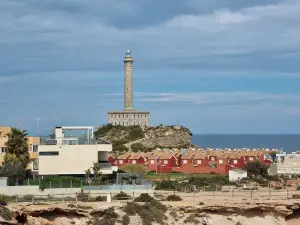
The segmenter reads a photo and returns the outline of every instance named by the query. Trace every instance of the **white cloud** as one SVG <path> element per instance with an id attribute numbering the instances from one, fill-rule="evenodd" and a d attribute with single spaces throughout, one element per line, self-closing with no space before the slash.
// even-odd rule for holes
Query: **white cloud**
<path id="1" fill-rule="evenodd" d="M 285 105 L 298 105 L 300 101 L 300 95 L 287 94 L 283 94 L 254 92 L 193 92 L 191 93 L 136 93 L 135 97 L 138 101 L 145 102 L 168 103 L 192 104 L 221 105 L 245 105 L 262 104 Z M 121 93 L 119 94 L 113 94 L 117 96 L 122 95 Z"/>

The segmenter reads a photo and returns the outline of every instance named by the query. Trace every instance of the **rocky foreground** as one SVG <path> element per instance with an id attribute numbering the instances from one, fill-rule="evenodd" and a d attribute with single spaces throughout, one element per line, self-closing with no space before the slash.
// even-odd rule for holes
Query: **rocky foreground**
<path id="1" fill-rule="evenodd" d="M 208 203 L 172 202 L 160 202 L 156 201 L 151 203 L 119 202 L 105 203 L 107 202 L 87 203 L 59 203 L 49 205 L 45 203 L 41 203 L 38 205 L 12 205 L 5 207 L 1 206 L 0 211 L 0 224 L 56 225 L 80 224 L 81 225 L 87 224 L 100 225 L 122 225 L 135 224 L 139 225 L 164 224 L 179 224 L 222 225 L 251 225 L 255 224 L 272 225 L 293 225 L 300 224 L 300 202 L 288 200 L 290 201 L 280 201 L 276 202 L 272 201 L 257 202 L 238 202 L 216 203 L 212 202 Z"/>

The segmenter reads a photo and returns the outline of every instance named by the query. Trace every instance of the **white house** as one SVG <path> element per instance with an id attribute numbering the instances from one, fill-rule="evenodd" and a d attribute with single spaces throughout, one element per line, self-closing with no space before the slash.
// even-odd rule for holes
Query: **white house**
<path id="1" fill-rule="evenodd" d="M 55 138 L 48 138 L 38 146 L 38 167 L 36 170 L 40 176 L 51 175 L 84 175 L 86 170 L 92 167 L 94 163 L 99 163 L 103 174 L 112 174 L 112 168 L 108 160 L 108 153 L 112 151 L 112 144 L 107 142 L 101 143 L 93 139 L 93 127 L 56 127 L 55 132 Z"/>
<path id="2" fill-rule="evenodd" d="M 247 176 L 247 171 L 239 169 L 231 169 L 233 170 L 229 170 L 229 181 L 233 182 L 241 180 L 242 178 L 246 178 Z"/>

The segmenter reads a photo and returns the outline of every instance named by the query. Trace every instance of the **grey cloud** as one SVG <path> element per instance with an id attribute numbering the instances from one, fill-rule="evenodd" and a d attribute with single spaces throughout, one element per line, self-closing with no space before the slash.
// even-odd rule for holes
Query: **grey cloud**
<path id="1" fill-rule="evenodd" d="M 227 6 L 215 0 L 213 5 L 208 7 L 210 1 L 199 1 L 202 9 L 212 7 L 213 11 L 202 12 L 189 1 L 172 1 L 171 6 L 169 1 L 132 1 L 75 1 L 63 0 L 58 2 L 49 0 L 43 1 L 30 0 L 26 1 L 0 1 L 2 11 L 0 15 L 0 42 L 1 74 L 18 74 L 34 72 L 69 70 L 109 70 L 122 69 L 122 59 L 125 48 L 132 48 L 136 63 L 136 69 L 142 69 L 171 67 L 184 68 L 201 68 L 209 70 L 244 70 L 251 69 L 255 67 L 262 70 L 281 72 L 296 72 L 300 70 L 293 56 L 285 60 L 272 58 L 273 54 L 294 52 L 299 54 L 300 50 L 299 40 L 300 36 L 299 20 L 300 8 L 298 1 L 289 1 L 273 2 L 267 1 L 268 5 L 246 4 L 242 7 L 236 7 L 237 1 Z M 117 21 L 126 22 L 126 18 L 132 21 L 133 26 L 119 25 Z M 264 53 L 267 57 L 263 60 L 256 58 L 255 53 L 259 54 Z M 272 65 L 281 65 L 274 69 Z"/>

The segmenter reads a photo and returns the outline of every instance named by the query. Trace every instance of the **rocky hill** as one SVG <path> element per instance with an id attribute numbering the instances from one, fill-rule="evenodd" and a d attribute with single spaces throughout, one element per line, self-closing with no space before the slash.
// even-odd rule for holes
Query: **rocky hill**
<path id="1" fill-rule="evenodd" d="M 131 148 L 133 150 L 140 150 L 144 151 L 148 150 L 152 150 L 158 147 L 163 148 L 182 148 L 187 147 L 187 145 L 191 144 L 191 140 L 192 134 L 189 129 L 182 126 L 166 126 L 162 125 L 158 126 L 142 128 L 138 126 L 115 126 L 108 124 L 101 127 L 95 132 L 95 136 L 104 140 L 112 142 L 114 150 L 121 151 L 127 150 Z"/>

